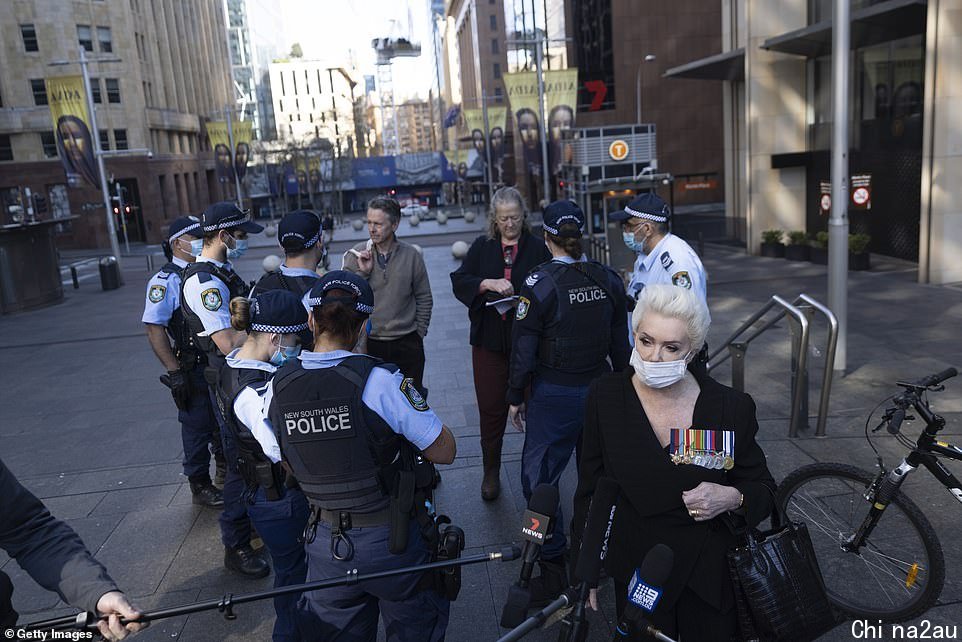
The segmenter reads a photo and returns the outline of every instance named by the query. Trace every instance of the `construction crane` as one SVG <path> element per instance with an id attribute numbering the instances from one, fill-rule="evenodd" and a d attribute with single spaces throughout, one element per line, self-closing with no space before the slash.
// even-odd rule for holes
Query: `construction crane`
<path id="1" fill-rule="evenodd" d="M 420 44 L 412 42 L 410 36 L 398 35 L 393 35 L 386 37 L 372 39 L 372 45 L 376 53 L 377 82 L 380 95 L 382 130 L 382 137 L 384 153 L 396 155 L 400 153 L 400 143 L 397 111 L 394 100 L 392 67 L 394 58 L 407 58 L 420 56 L 421 52 Z M 392 19 L 393 31 L 399 30 L 399 22 Z M 408 34 L 411 34 L 410 13 L 408 19 Z"/>

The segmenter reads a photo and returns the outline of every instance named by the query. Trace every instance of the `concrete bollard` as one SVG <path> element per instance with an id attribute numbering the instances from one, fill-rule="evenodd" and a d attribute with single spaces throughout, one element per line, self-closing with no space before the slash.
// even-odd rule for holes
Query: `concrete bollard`
<path id="1" fill-rule="evenodd" d="M 277 230 L 276 226 L 272 223 L 265 226 L 264 234 L 268 237 L 272 237 L 276 236 Z"/>
<path id="2" fill-rule="evenodd" d="M 442 213 L 438 213 L 436 217 L 437 223 L 440 225 L 445 225 L 447 222 L 448 218 L 446 214 Z"/>
<path id="3" fill-rule="evenodd" d="M 475 212 L 471 211 L 469 211 L 464 214 L 464 221 L 468 223 L 472 223 L 476 220 L 476 216 Z"/>
<path id="4" fill-rule="evenodd" d="M 279 267 L 281 263 L 281 259 L 277 255 L 271 254 L 265 257 L 262 262 L 262 267 L 265 273 L 270 272 L 276 271 Z"/>
<path id="5" fill-rule="evenodd" d="M 454 258 L 459 260 L 463 260 L 467 253 L 469 249 L 469 245 L 464 241 L 457 241 L 452 244 L 451 248 L 452 254 Z"/>
<path id="6" fill-rule="evenodd" d="M 409 223 L 411 227 L 416 227 L 418 226 L 420 222 L 420 218 L 415 214 L 416 215 L 411 215 L 409 219 Z"/>
<path id="7" fill-rule="evenodd" d="M 356 219 L 351 222 L 352 228 L 356 231 L 360 231 L 362 230 L 364 226 L 364 222 L 360 219 Z"/>

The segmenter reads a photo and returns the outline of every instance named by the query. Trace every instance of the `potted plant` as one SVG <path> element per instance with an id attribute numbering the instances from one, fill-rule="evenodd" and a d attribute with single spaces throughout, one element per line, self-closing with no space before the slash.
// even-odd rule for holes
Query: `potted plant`
<path id="1" fill-rule="evenodd" d="M 785 259 L 792 261 L 808 261 L 810 254 L 810 247 L 806 233 L 800 230 L 788 231 L 788 238 L 789 242 L 785 252 Z"/>
<path id="2" fill-rule="evenodd" d="M 810 259 L 812 263 L 822 265 L 828 265 L 828 244 L 829 236 L 827 231 L 819 231 L 816 235 L 810 250 Z"/>
<path id="3" fill-rule="evenodd" d="M 783 258 L 785 255 L 785 246 L 783 243 L 784 232 L 777 229 L 762 231 L 762 242 L 760 248 L 760 255 L 764 257 L 777 258 Z"/>
<path id="4" fill-rule="evenodd" d="M 862 271 L 870 269 L 870 255 L 867 248 L 872 238 L 868 234 L 858 233 L 849 235 L 849 269 Z"/>

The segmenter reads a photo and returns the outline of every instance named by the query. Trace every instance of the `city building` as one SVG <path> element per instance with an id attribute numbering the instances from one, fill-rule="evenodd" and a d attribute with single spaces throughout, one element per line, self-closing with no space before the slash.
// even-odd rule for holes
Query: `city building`
<path id="1" fill-rule="evenodd" d="M 869 251 L 918 262 L 920 282 L 945 283 L 962 281 L 962 109 L 962 26 L 958 1 L 854 0 L 851 6 L 850 147 L 849 152 L 850 196 L 848 209 L 850 232 L 870 235 Z M 830 155 L 832 124 L 832 1 L 820 0 L 792 3 L 763 0 L 724 0 L 719 3 L 723 46 L 702 56 L 693 55 L 666 74 L 670 77 L 700 79 L 709 92 L 716 86 L 724 90 L 725 194 L 727 214 L 739 220 L 749 252 L 758 253 L 762 234 L 766 229 L 803 230 L 812 236 L 826 228 L 830 203 Z"/>
<path id="2" fill-rule="evenodd" d="M 233 82 L 239 103 L 239 118 L 252 121 L 254 138 L 261 141 L 270 140 L 276 137 L 276 128 L 273 111 L 273 103 L 270 92 L 269 63 L 279 56 L 284 44 L 281 40 L 284 33 L 282 16 L 276 2 L 272 0 L 225 0 L 228 18 L 227 33 Z"/>
<path id="3" fill-rule="evenodd" d="M 433 135 L 436 106 L 427 101 L 415 100 L 409 100 L 396 106 L 398 118 L 399 138 L 399 145 L 401 154 L 435 151 L 434 133 Z"/>
<path id="4" fill-rule="evenodd" d="M 91 86 L 102 147 L 110 152 L 140 151 L 106 157 L 107 177 L 124 188 L 130 213 L 117 219 L 117 230 L 130 241 L 160 242 L 170 220 L 184 213 L 198 213 L 213 199 L 224 196 L 215 178 L 212 154 L 204 123 L 218 116 L 235 95 L 231 85 L 223 0 L 199 0 L 187 3 L 86 1 L 54 4 L 40 0 L 0 3 L 0 98 L 0 219 L 6 224 L 9 211 L 29 188 L 37 198 L 34 209 L 41 218 L 65 218 L 58 244 L 62 247 L 109 247 L 101 186 L 85 183 L 69 188 L 60 162 L 48 104 L 46 79 L 80 74 L 79 51 L 82 46 L 90 60 Z M 72 64 L 52 66 L 62 60 Z"/>
<path id="5" fill-rule="evenodd" d="M 362 90 L 357 87 L 361 77 L 353 70 L 323 61 L 292 58 L 272 62 L 269 67 L 270 84 L 275 116 L 277 138 L 281 143 L 307 144 L 316 139 L 328 140 L 340 156 L 357 156 L 355 117 L 355 103 Z"/>

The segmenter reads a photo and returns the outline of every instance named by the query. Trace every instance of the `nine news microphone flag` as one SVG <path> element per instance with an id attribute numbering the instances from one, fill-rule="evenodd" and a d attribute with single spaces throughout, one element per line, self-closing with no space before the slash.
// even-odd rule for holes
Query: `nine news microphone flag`
<path id="1" fill-rule="evenodd" d="M 657 544 L 646 555 L 640 568 L 636 570 L 629 584 L 627 600 L 622 619 L 618 625 L 613 640 L 622 640 L 631 636 L 636 630 L 664 642 L 675 642 L 648 624 L 646 618 L 655 610 L 663 592 L 663 588 L 671 573 L 674 555 L 671 548 L 663 544 Z"/>
<path id="2" fill-rule="evenodd" d="M 511 586 L 502 613 L 500 625 L 506 628 L 515 627 L 522 623 L 526 617 L 530 601 L 530 591 L 528 587 L 536 558 L 546 539 L 550 524 L 557 512 L 559 501 L 559 493 L 558 488 L 549 484 L 541 484 L 535 488 L 522 518 L 522 537 L 525 541 L 522 556 L 522 565 L 519 581 Z"/>

